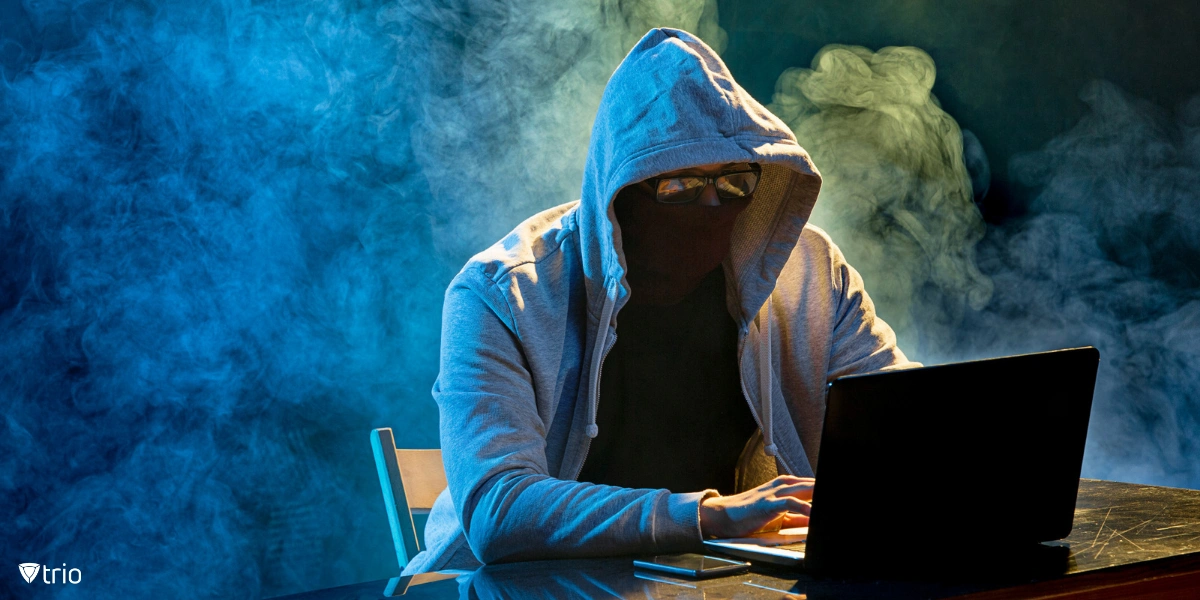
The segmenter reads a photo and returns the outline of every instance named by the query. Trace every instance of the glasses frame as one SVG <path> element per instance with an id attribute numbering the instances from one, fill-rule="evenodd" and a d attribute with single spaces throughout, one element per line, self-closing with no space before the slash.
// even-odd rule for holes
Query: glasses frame
<path id="1" fill-rule="evenodd" d="M 679 175 L 668 177 L 657 177 L 645 180 L 651 187 L 657 203 L 669 205 L 684 205 L 694 202 L 700 198 L 709 185 L 713 186 L 719 200 L 733 200 L 751 197 L 756 190 L 758 185 L 761 181 L 761 166 L 752 162 L 750 168 L 727 172 L 715 176 L 695 175 Z M 693 189 L 699 190 L 690 198 L 684 201 L 664 201 L 658 194 L 659 181 L 684 178 L 705 179 L 704 185 Z M 725 195 L 716 184 L 716 180 L 731 175 L 745 174 L 746 173 L 754 173 L 756 177 L 753 185 L 748 193 L 744 196 L 737 196 Z"/>

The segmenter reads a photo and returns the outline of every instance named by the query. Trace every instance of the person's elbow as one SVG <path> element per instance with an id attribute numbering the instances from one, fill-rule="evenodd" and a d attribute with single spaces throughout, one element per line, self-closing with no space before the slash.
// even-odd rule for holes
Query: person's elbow
<path id="1" fill-rule="evenodd" d="M 463 520 L 465 537 L 474 555 L 482 563 L 487 564 L 531 558 L 531 536 L 534 526 L 529 519 L 522 518 L 520 495 L 523 490 L 522 477 L 515 477 L 510 473 L 495 479 L 490 485 L 486 485 L 476 494 L 460 516 Z"/>
<path id="2" fill-rule="evenodd" d="M 524 558 L 523 554 L 528 554 L 528 537 L 521 535 L 521 529 L 508 526 L 493 514 L 483 511 L 476 511 L 466 532 L 467 541 L 475 557 L 483 564 L 489 564 L 512 561 Z"/>
<path id="3" fill-rule="evenodd" d="M 505 550 L 512 547 L 499 535 L 494 535 L 494 528 L 474 526 L 471 533 L 467 537 L 467 541 L 476 559 L 483 564 L 491 564 L 501 562 L 509 556 L 510 552 Z"/>

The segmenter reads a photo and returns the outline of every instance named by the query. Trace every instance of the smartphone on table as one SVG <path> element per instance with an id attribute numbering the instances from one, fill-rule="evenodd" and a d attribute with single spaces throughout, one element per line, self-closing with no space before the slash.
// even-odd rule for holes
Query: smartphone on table
<path id="1" fill-rule="evenodd" d="M 634 566 L 638 568 L 657 571 L 679 576 L 695 578 L 708 578 L 735 574 L 747 571 L 751 567 L 750 563 L 722 558 L 692 553 L 659 555 L 634 560 Z"/>

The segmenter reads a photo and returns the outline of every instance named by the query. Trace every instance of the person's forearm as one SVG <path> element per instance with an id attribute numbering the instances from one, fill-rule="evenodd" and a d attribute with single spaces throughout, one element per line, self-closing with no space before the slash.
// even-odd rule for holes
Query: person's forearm
<path id="1" fill-rule="evenodd" d="M 704 494 L 672 494 L 665 490 L 631 489 L 562 480 L 539 474 L 509 472 L 496 476 L 478 491 L 464 526 L 470 547 L 483 563 L 693 550 L 700 548 L 701 540 L 698 518 L 699 503 Z"/>

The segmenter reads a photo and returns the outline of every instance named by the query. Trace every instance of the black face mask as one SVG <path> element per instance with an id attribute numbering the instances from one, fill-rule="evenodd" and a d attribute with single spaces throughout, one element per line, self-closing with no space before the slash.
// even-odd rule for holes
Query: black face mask
<path id="1" fill-rule="evenodd" d="M 675 304 L 696 287 L 706 274 L 719 267 L 729 250 L 731 235 L 737 216 L 751 202 L 751 197 L 726 201 L 718 207 L 695 204 L 669 205 L 656 202 L 652 192 L 638 184 L 621 189 L 614 201 L 614 209 L 621 232 L 621 243 L 628 270 L 627 276 L 631 290 L 630 303 Z"/>

